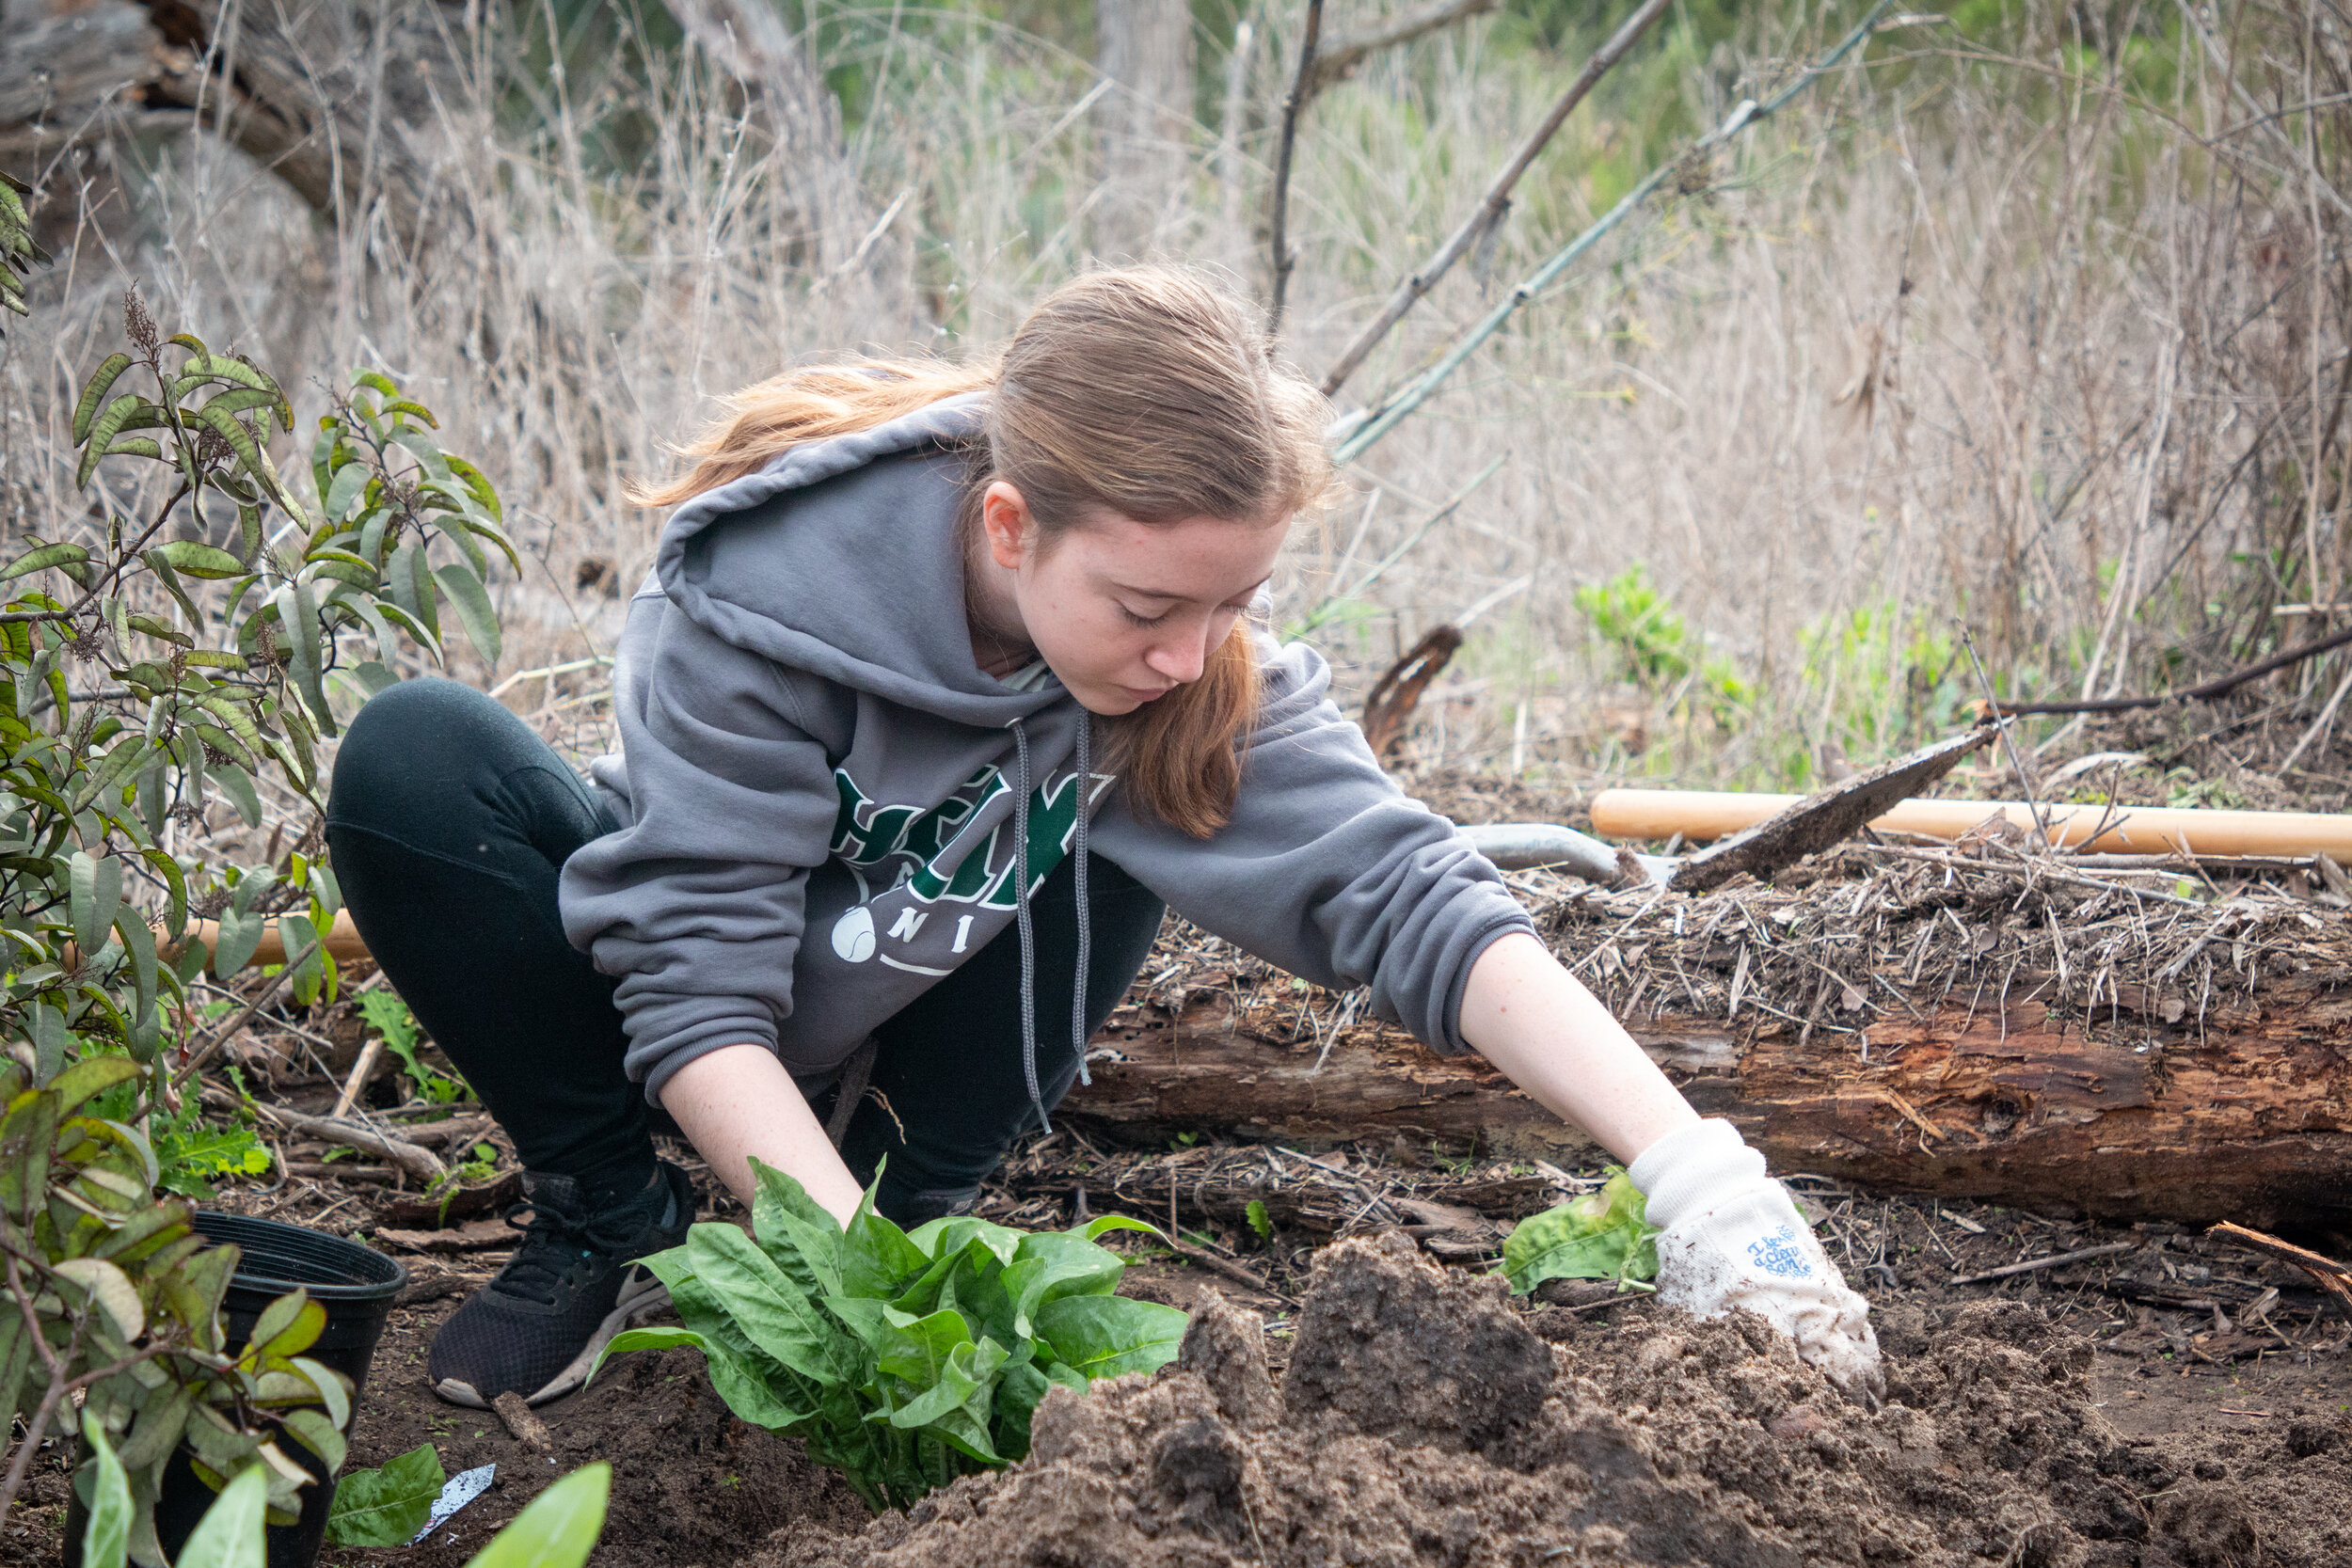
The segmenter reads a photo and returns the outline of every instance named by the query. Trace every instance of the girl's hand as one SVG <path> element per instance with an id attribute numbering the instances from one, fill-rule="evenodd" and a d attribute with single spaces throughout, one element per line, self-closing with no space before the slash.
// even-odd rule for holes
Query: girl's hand
<path id="1" fill-rule="evenodd" d="M 1800 1354 L 1852 1397 L 1876 1404 L 1885 1391 L 1881 1358 L 1864 1298 L 1846 1286 L 1781 1184 L 1765 1175 L 1765 1161 L 1727 1120 L 1710 1119 L 1666 1134 L 1632 1162 L 1629 1176 L 1646 1195 L 1648 1222 L 1659 1227 L 1660 1298 L 1703 1318 L 1721 1317 L 1736 1307 L 1757 1312 L 1791 1338 Z"/>

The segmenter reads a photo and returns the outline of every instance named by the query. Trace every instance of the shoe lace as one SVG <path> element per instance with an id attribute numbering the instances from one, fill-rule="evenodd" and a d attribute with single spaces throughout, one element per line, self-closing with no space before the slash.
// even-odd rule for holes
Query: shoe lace
<path id="1" fill-rule="evenodd" d="M 616 1253 L 630 1243 L 644 1224 L 644 1217 L 628 1209 L 610 1210 L 598 1214 L 577 1215 L 526 1199 L 506 1208 L 501 1215 L 506 1225 L 523 1233 L 516 1252 L 489 1288 L 511 1297 L 552 1306 L 565 1288 L 573 1286 L 589 1271 L 596 1255 Z"/>

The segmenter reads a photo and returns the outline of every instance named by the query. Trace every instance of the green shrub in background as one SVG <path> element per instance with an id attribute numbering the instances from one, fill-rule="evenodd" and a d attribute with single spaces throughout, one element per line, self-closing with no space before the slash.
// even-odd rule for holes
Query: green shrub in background
<path id="1" fill-rule="evenodd" d="M 224 978 L 245 965 L 273 920 L 284 940 L 297 1000 L 331 992 L 335 974 L 321 940 L 341 901 L 331 871 L 299 847 L 278 866 L 214 868 L 184 847 L 219 802 L 259 826 L 264 776 L 318 811 L 318 738 L 337 729 L 331 689 L 357 698 L 389 684 L 404 641 L 440 657 L 444 607 L 493 659 L 499 634 L 485 591 L 486 546 L 513 560 L 493 488 L 475 467 L 439 450 L 432 415 L 383 376 L 363 372 L 318 423 L 306 494 L 280 476 L 267 445 L 294 428 L 291 404 L 266 371 L 185 333 L 166 338 L 134 294 L 124 310 L 125 345 L 93 372 L 72 417 L 79 488 L 115 468 L 73 537 L 24 539 L 0 575 L 0 1254 L 13 1307 L 0 1307 L 0 1409 L 17 1414 L 0 1510 L 12 1503 L 44 1438 L 82 1437 L 91 1456 L 76 1484 L 129 1498 L 120 1548 L 148 1568 L 160 1564 L 151 1513 L 163 1465 L 183 1444 L 209 1482 L 257 1474 L 268 1517 L 291 1519 L 306 1474 L 282 1446 L 297 1442 L 340 1467 L 349 1389 L 304 1354 L 325 1316 L 298 1291 L 269 1307 L 244 1354 L 224 1356 L 218 1307 L 239 1255 L 193 1234 L 185 1203 L 158 1196 L 159 1182 L 200 1192 L 203 1176 L 251 1165 L 249 1140 L 202 1122 L 190 1063 L 174 1063 L 189 1021 L 190 985 L 208 964 Z M 16 276 L 32 256 L 14 186 L 0 203 L 0 303 L 22 309 Z M 188 938 L 192 915 L 218 920 L 215 950 Z M 118 497 L 161 496 L 151 508 L 126 515 Z"/>
<path id="2" fill-rule="evenodd" d="M 1740 675 L 1729 658 L 1706 653 L 1704 638 L 1693 633 L 1659 590 L 1647 580 L 1645 567 L 1638 562 L 1614 578 L 1599 583 L 1579 585 L 1572 593 L 1572 600 L 1603 643 L 1612 649 L 1630 682 L 1659 696 L 1684 701 L 1703 709 L 1720 726 L 1728 726 L 1753 709 L 1756 694 L 1754 685 Z"/>

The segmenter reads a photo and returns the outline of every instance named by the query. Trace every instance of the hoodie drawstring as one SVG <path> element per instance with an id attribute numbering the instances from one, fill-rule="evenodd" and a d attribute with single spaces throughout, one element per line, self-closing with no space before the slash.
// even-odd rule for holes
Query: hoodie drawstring
<path id="1" fill-rule="evenodd" d="M 1035 937 L 1030 903 L 1031 881 L 1026 816 L 1032 787 L 1029 744 L 1023 720 L 1010 722 L 1016 741 L 1015 875 L 1017 879 L 1016 917 L 1020 953 L 1024 1080 L 1041 1132 L 1052 1133 L 1041 1089 L 1036 1058 Z M 1090 962 L 1090 918 L 1087 877 L 1088 806 L 1090 790 L 1090 716 L 1081 708 L 1076 739 L 1075 816 L 1073 843 L 1077 936 L 1072 1033 L 1080 1083 L 1091 1084 L 1086 1064 L 1086 1007 Z"/>
<path id="2" fill-rule="evenodd" d="M 1077 941 L 1073 1015 L 1073 1042 L 1077 1060 L 1079 1084 L 1088 1086 L 1091 1081 L 1087 1066 L 1087 1009 L 1090 958 L 1090 915 L 1088 882 L 1088 838 L 1089 806 L 1091 791 L 1090 715 L 1080 707 L 1076 738 L 1076 788 L 1074 845 L 1074 892 L 1077 918 Z"/>

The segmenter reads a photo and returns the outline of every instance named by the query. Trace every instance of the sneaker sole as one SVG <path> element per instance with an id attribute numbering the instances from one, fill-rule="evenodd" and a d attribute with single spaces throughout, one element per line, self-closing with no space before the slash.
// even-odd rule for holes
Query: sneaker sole
<path id="1" fill-rule="evenodd" d="M 535 1406 L 569 1394 L 585 1383 L 608 1343 L 632 1323 L 670 1306 L 668 1289 L 651 1275 L 634 1268 L 625 1281 L 613 1308 L 602 1321 L 578 1355 L 539 1389 L 525 1396 L 526 1405 Z M 484 1399 L 470 1384 L 451 1377 L 433 1386 L 436 1395 L 443 1400 L 468 1408 L 489 1409 L 492 1402 Z"/>

